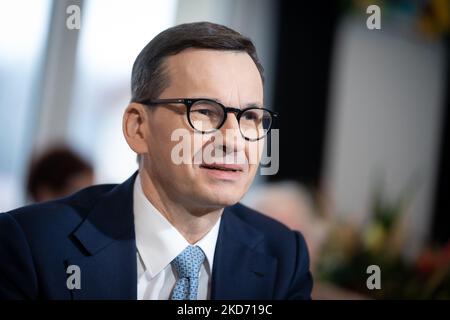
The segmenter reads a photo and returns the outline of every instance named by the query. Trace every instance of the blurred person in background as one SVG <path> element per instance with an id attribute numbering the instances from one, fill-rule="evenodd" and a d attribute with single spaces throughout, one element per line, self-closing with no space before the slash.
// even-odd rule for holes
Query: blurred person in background
<path id="1" fill-rule="evenodd" d="M 29 195 L 34 202 L 42 202 L 64 197 L 89 186 L 93 184 L 94 180 L 94 174 L 92 165 L 83 159 L 70 148 L 62 146 L 57 146 L 48 149 L 33 159 L 31 163 L 28 175 L 26 188 Z"/>

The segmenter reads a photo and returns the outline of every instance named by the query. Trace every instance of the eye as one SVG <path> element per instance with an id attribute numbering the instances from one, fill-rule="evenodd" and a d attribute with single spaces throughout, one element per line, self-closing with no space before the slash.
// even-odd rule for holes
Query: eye
<path id="1" fill-rule="evenodd" d="M 211 102 L 206 101 L 201 101 L 194 104 L 191 109 L 191 113 L 193 113 L 196 117 L 209 118 L 220 118 L 223 114 L 222 109 L 217 105 Z"/>
<path id="2" fill-rule="evenodd" d="M 244 112 L 243 116 L 245 120 L 254 121 L 260 120 L 260 116 L 258 112 L 250 110 L 245 112 Z"/>
<path id="3" fill-rule="evenodd" d="M 203 115 L 210 116 L 214 113 L 209 109 L 197 109 L 192 111 Z"/>

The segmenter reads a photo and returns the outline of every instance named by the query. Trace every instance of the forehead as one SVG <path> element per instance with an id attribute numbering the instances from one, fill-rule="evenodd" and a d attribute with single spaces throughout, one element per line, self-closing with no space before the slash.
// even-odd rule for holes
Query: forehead
<path id="1" fill-rule="evenodd" d="M 171 94 L 189 95 L 189 97 L 202 96 L 223 99 L 234 99 L 229 97 L 239 96 L 239 100 L 254 100 L 262 102 L 263 92 L 263 87 L 260 74 L 255 64 L 249 55 L 245 52 L 225 51 L 201 49 L 188 49 L 166 59 L 165 66 L 170 80 L 170 84 L 166 91 Z"/>

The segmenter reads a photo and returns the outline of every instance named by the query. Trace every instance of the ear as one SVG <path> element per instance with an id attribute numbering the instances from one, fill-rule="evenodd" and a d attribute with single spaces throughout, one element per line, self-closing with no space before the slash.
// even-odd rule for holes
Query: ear
<path id="1" fill-rule="evenodd" d="M 148 152 L 148 149 L 146 141 L 146 137 L 148 133 L 147 127 L 148 125 L 148 116 L 144 106 L 140 104 L 134 103 L 130 103 L 126 109 L 124 113 L 122 127 L 124 136 L 128 144 L 132 150 L 138 154 L 144 154 Z"/>

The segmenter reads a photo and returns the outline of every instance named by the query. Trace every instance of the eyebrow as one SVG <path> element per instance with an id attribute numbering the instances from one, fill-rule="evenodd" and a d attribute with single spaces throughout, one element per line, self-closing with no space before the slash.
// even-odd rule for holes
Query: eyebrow
<path id="1" fill-rule="evenodd" d="M 257 102 L 249 102 L 251 103 L 247 103 L 240 109 L 253 108 L 251 107 L 263 108 L 263 105 Z M 220 99 L 216 98 L 198 97 L 201 98 L 205 98 L 213 100 L 222 104 L 225 106 L 228 106 L 228 105 L 222 102 Z M 237 106 L 229 106 L 230 107 L 239 107 Z"/>
<path id="2" fill-rule="evenodd" d="M 221 101 L 220 99 L 214 97 L 202 96 L 193 96 L 192 99 L 207 99 L 215 101 L 222 104 L 222 105 L 230 107 L 237 107 L 235 106 L 229 106 Z M 251 107 L 263 108 L 263 104 L 256 102 L 252 102 L 244 104 L 243 108 L 238 108 L 240 109 L 253 108 Z"/>
<path id="3" fill-rule="evenodd" d="M 251 102 L 253 103 L 249 103 L 244 105 L 244 109 L 247 108 L 255 107 L 260 108 L 264 107 L 262 105 L 262 104 L 255 102 Z"/>

